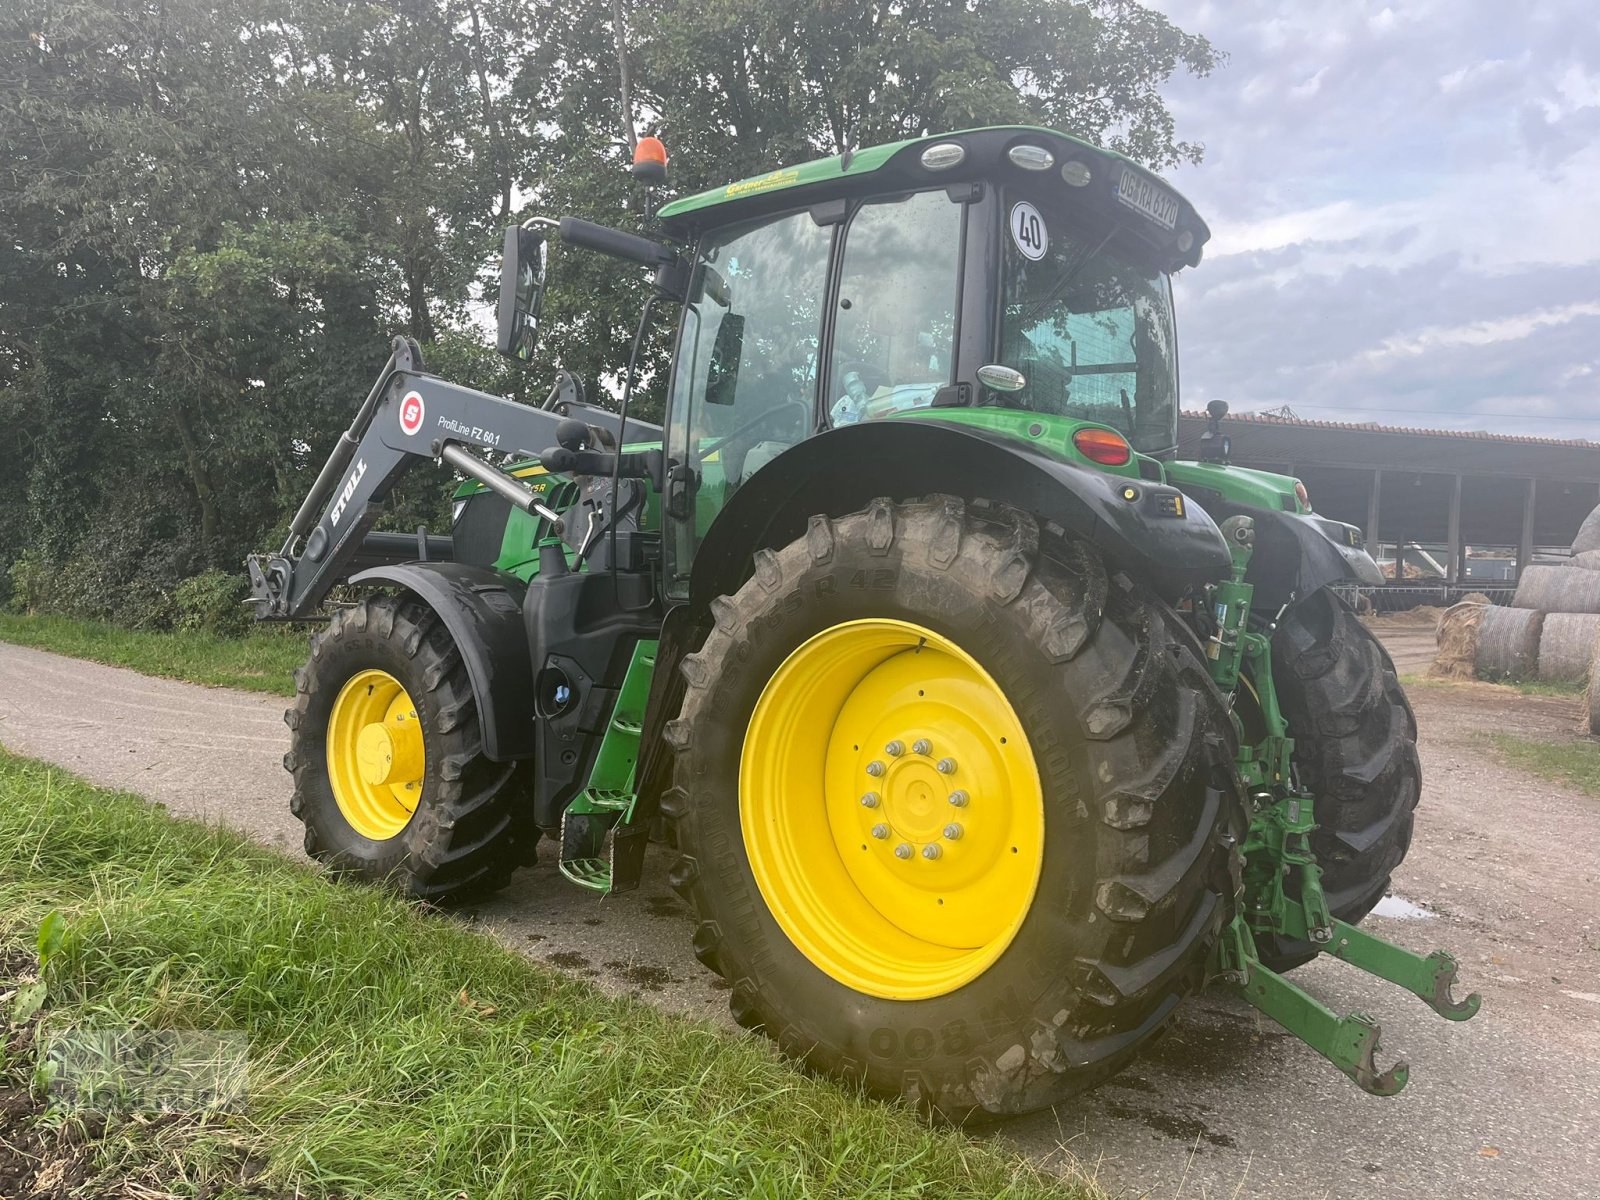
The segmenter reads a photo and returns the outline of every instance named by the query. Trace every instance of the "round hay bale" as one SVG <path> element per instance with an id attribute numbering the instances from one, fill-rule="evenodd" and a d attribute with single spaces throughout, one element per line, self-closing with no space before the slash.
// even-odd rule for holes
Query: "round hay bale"
<path id="1" fill-rule="evenodd" d="M 1496 679 L 1531 677 L 1536 669 L 1540 636 L 1545 617 L 1544 613 L 1536 610 L 1485 606 L 1478 617 L 1475 663 L 1476 672 L 1485 678 Z"/>
<path id="2" fill-rule="evenodd" d="M 1575 554 L 1590 551 L 1600 551 L 1600 507 L 1596 507 L 1583 522 L 1572 544 L 1572 550 Z"/>
<path id="3" fill-rule="evenodd" d="M 1580 568 L 1595 571 L 1600 571 L 1600 550 L 1577 552 L 1573 557 L 1573 565 Z"/>
<path id="4" fill-rule="evenodd" d="M 1573 566 L 1530 566 L 1522 574 L 1513 601 L 1513 608 L 1551 612 L 1600 614 L 1600 572 Z"/>
<path id="5" fill-rule="evenodd" d="M 1549 613 L 1545 619 L 1539 640 L 1538 677 L 1543 681 L 1581 683 L 1588 681 L 1595 653 L 1596 642 L 1600 639 L 1600 615 L 1568 613 Z"/>
<path id="6" fill-rule="evenodd" d="M 1455 678 L 1473 678 L 1475 674 L 1479 623 L 1486 605 L 1482 603 L 1463 601 L 1445 610 L 1440 619 L 1436 634 L 1438 650 L 1429 671 L 1431 675 Z"/>

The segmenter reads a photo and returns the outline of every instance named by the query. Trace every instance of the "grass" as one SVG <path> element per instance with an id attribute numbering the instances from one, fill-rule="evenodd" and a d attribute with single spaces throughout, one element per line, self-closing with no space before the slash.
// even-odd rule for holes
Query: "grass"
<path id="1" fill-rule="evenodd" d="M 1551 742 L 1498 732 L 1491 736 L 1497 751 L 1513 765 L 1550 780 L 1578 788 L 1592 796 L 1600 796 L 1600 741 L 1584 740 L 1569 742 Z"/>
<path id="2" fill-rule="evenodd" d="M 143 673 L 212 686 L 223 686 L 287 696 L 293 694 L 293 672 L 307 657 L 307 639 L 304 630 L 259 629 L 239 638 L 224 638 L 202 633 L 166 633 L 129 630 L 115 626 L 52 615 L 0 614 L 0 641 L 39 648 L 78 658 L 134 669 Z"/>
<path id="3" fill-rule="evenodd" d="M 251 1047 L 251 1095 L 245 1113 L 180 1122 L 115 1122 L 94 1134 L 99 1170 L 183 1172 L 185 1194 L 240 1195 L 239 1162 L 260 1165 L 253 1185 L 274 1194 L 421 1198 L 584 1197 L 1089 1197 L 1094 1189 L 1040 1174 L 1014 1154 L 799 1072 L 759 1041 L 619 999 L 535 965 L 448 918 L 428 914 L 372 887 L 340 886 L 232 834 L 167 817 L 133 796 L 96 789 L 44 764 L 0 754 L 0 949 L 29 945 L 49 911 L 65 916 L 65 945 L 48 963 L 44 1031 L 82 1025 L 241 1030 Z"/>

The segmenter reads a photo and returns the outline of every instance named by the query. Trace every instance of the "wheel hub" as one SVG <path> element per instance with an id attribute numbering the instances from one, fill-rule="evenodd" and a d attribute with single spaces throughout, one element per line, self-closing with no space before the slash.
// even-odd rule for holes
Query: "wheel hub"
<path id="1" fill-rule="evenodd" d="M 391 839 L 406 827 L 420 799 L 426 767 L 425 739 L 413 700 L 400 682 L 385 671 L 373 669 L 358 672 L 343 685 L 331 709 L 327 729 L 326 748 L 329 782 L 342 815 L 358 835 L 377 841 Z"/>

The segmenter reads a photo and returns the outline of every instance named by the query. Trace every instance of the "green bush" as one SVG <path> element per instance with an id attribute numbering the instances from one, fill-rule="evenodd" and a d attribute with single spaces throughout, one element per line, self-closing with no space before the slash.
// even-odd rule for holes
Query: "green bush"
<path id="1" fill-rule="evenodd" d="M 48 574 L 43 565 L 28 553 L 23 553 L 6 572 L 7 594 L 7 606 L 10 611 L 23 614 L 36 612 L 45 607 L 46 593 L 44 584 Z"/>
<path id="2" fill-rule="evenodd" d="M 172 596 L 178 612 L 177 627 L 185 631 L 204 632 L 222 636 L 242 636 L 250 626 L 250 610 L 243 604 L 246 588 L 242 575 L 211 569 L 178 583 Z"/>

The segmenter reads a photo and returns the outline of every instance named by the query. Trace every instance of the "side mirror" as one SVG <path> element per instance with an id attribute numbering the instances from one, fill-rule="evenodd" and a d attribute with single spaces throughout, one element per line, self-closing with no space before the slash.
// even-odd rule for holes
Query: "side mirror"
<path id="1" fill-rule="evenodd" d="M 548 246 L 544 236 L 538 231 L 515 226 L 506 230 L 501 268 L 501 284 L 497 316 L 497 349 L 500 354 L 525 363 L 533 356 L 537 341 L 537 327 L 546 283 Z"/>

